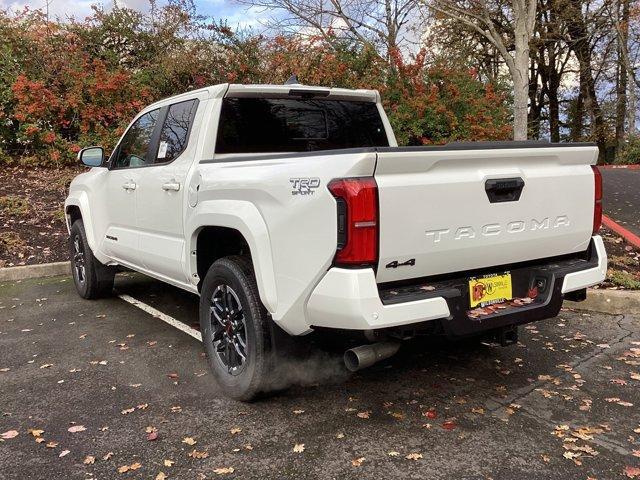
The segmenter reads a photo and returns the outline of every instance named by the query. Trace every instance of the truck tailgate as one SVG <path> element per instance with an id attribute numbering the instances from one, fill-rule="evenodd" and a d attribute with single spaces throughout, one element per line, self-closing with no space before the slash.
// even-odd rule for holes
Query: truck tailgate
<path id="1" fill-rule="evenodd" d="M 375 174 L 379 196 L 379 261 L 376 278 L 379 283 L 490 267 L 572 253 L 586 250 L 592 235 L 594 199 L 594 176 L 590 166 L 597 162 L 597 147 L 588 145 L 546 146 L 541 147 L 499 148 L 472 147 L 391 148 L 378 150 Z"/>

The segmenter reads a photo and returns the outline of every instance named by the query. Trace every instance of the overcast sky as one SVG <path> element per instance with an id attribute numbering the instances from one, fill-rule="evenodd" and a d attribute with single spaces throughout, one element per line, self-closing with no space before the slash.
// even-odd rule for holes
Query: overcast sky
<path id="1" fill-rule="evenodd" d="M 256 9 L 250 9 L 233 1 L 225 0 L 195 0 L 199 13 L 211 16 L 217 19 L 226 19 L 231 27 L 260 27 L 259 20 L 265 14 Z M 101 4 L 108 8 L 113 7 L 113 0 L 50 0 L 49 11 L 51 16 L 60 18 L 75 17 L 78 21 L 91 14 L 91 4 Z M 46 8 L 46 0 L 0 0 L 0 10 L 21 10 L 26 6 L 33 10 Z M 140 10 L 149 8 L 148 0 L 117 0 L 117 4 Z"/>

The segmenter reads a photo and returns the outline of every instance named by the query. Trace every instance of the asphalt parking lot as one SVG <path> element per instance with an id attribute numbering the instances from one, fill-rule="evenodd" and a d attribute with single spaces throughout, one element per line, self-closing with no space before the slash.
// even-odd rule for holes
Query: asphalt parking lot
<path id="1" fill-rule="evenodd" d="M 79 299 L 68 277 L 0 284 L 0 479 L 225 478 L 276 478 L 585 479 L 640 478 L 640 318 L 564 310 L 559 317 L 521 329 L 520 344 L 504 348 L 472 342 L 417 341 L 407 346 L 394 358 L 351 376 L 340 370 L 338 353 L 321 352 L 302 365 L 290 365 L 298 384 L 247 405 L 222 398 L 212 381 L 199 341 L 117 297 L 92 302 Z M 127 294 L 188 325 L 196 319 L 197 298 L 136 274 L 116 279 L 117 291 Z"/>

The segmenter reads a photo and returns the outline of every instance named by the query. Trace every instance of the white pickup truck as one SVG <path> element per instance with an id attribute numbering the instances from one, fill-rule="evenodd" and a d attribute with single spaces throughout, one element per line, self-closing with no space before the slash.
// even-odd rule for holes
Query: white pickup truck
<path id="1" fill-rule="evenodd" d="M 457 143 L 442 146 L 398 147 L 377 91 L 313 87 L 300 85 L 245 85 L 223 84 L 194 91 L 152 104 L 137 115 L 107 159 L 101 147 L 86 147 L 78 158 L 92 169 L 73 179 L 65 205 L 74 282 L 81 297 L 94 298 L 111 293 L 118 268 L 132 269 L 199 295 L 202 339 L 216 380 L 230 397 L 247 400 L 266 388 L 277 357 L 276 337 L 283 332 L 295 337 L 322 329 L 361 332 L 364 345 L 345 352 L 345 365 L 353 371 L 396 353 L 400 341 L 422 333 L 455 337 L 490 334 L 504 344 L 515 342 L 520 324 L 556 316 L 565 298 L 584 300 L 586 288 L 604 280 L 608 260 L 599 231 L 601 215 L 601 178 L 596 166 L 597 148 L 589 144 L 557 144 L 533 142 Z"/>

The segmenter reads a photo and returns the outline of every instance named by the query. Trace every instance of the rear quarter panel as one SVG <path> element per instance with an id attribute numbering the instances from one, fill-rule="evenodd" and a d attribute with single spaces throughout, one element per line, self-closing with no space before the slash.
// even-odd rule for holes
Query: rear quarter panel
<path id="1" fill-rule="evenodd" d="M 330 266 L 336 251 L 336 204 L 326 185 L 335 177 L 372 176 L 375 165 L 375 152 L 359 151 L 351 153 L 344 152 L 309 155 L 277 155 L 255 159 L 219 156 L 209 163 L 201 163 L 198 169 L 201 184 L 196 207 L 190 210 L 187 220 L 187 236 L 194 241 L 200 228 L 207 225 L 227 226 L 241 230 L 250 245 L 261 299 L 277 323 L 291 334 L 299 335 L 308 331 L 304 308 L 311 291 Z M 252 208 L 259 217 L 253 215 Z"/>

